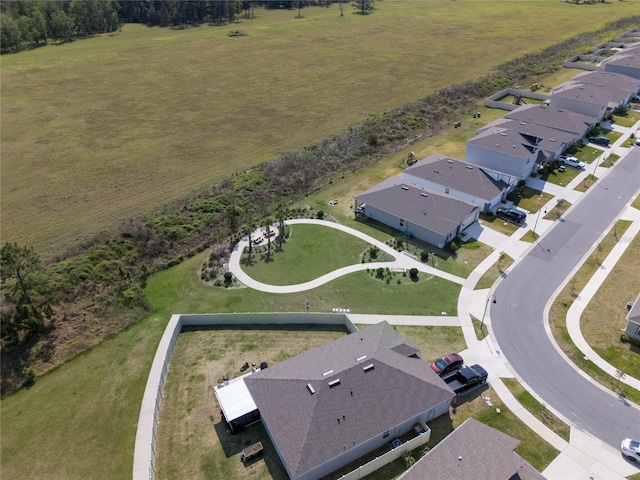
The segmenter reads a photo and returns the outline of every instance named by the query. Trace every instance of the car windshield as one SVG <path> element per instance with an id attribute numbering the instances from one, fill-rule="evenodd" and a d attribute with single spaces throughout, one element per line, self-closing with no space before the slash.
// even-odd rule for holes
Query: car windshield
<path id="1" fill-rule="evenodd" d="M 637 450 L 638 449 L 640 448 L 640 442 L 633 440 L 631 440 L 630 443 L 630 447 Z"/>
<path id="2" fill-rule="evenodd" d="M 445 361 L 441 358 L 434 362 L 438 369 L 443 370 L 447 368 L 447 365 Z"/>

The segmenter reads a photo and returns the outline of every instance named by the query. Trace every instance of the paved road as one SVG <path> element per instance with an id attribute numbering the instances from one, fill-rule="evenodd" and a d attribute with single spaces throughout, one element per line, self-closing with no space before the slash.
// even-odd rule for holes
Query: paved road
<path id="1" fill-rule="evenodd" d="M 640 184 L 640 148 L 634 148 L 568 212 L 564 220 L 557 223 L 514 268 L 495 290 L 497 303 L 491 305 L 490 311 L 493 333 L 502 353 L 517 374 L 543 402 L 573 425 L 614 448 L 619 448 L 621 438 L 640 436 L 640 410 L 595 384 L 567 363 L 550 339 L 543 320 L 546 309 L 566 280 L 571 279 L 572 273 L 600 239 L 628 203 L 637 194 Z M 630 292 L 631 297 L 638 292 Z"/>

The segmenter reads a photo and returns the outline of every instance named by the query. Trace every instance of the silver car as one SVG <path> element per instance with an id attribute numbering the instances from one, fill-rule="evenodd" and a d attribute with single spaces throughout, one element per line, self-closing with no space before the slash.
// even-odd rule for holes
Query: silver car
<path id="1" fill-rule="evenodd" d="M 621 447 L 621 451 L 622 455 L 631 460 L 635 462 L 640 461 L 640 442 L 631 438 L 627 438 L 622 441 Z"/>

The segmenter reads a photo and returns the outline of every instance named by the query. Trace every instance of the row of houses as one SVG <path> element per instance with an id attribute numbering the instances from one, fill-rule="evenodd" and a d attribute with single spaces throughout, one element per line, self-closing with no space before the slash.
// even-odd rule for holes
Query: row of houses
<path id="1" fill-rule="evenodd" d="M 640 95 L 640 43 L 619 47 L 619 53 L 602 61 L 601 70 L 580 73 L 570 80 L 554 88 L 544 104 L 524 104 L 476 131 L 476 135 L 467 141 L 464 161 L 436 153 L 404 170 L 400 176 L 390 178 L 355 197 L 355 211 L 402 232 L 406 237 L 415 237 L 441 248 L 448 244 L 479 218 L 480 213 L 489 213 L 502 202 L 518 183 L 535 173 L 544 165 L 555 160 L 574 143 L 588 141 L 589 134 L 615 109 L 629 109 L 633 99 Z"/>

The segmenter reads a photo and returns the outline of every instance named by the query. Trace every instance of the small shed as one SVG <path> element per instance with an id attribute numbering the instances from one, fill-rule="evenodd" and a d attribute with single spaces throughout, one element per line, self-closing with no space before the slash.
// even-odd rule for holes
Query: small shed
<path id="1" fill-rule="evenodd" d="M 222 382 L 214 387 L 214 392 L 220 406 L 224 419 L 233 433 L 252 423 L 257 422 L 260 418 L 260 414 L 256 405 L 249 391 L 245 385 L 244 376 L 233 380 Z"/>

